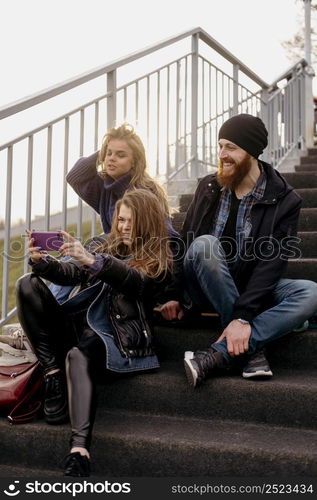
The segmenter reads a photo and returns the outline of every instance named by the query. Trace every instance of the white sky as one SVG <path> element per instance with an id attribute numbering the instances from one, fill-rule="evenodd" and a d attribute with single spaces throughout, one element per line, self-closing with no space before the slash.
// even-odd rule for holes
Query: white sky
<path id="1" fill-rule="evenodd" d="M 1 26 L 0 35 L 1 57 L 0 106 L 35 92 L 148 45 L 196 26 L 200 26 L 262 78 L 269 83 L 291 65 L 280 43 L 291 36 L 297 29 L 297 13 L 304 10 L 304 1 L 297 4 L 293 0 L 100 0 L 1 0 Z"/>

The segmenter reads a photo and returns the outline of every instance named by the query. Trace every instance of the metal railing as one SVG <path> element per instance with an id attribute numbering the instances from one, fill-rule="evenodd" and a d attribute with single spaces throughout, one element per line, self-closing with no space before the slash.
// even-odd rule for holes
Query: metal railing
<path id="1" fill-rule="evenodd" d="M 284 88 L 277 88 L 278 81 L 271 87 L 209 35 L 200 28 L 195 28 L 83 74 L 0 109 L 0 119 L 4 121 L 17 117 L 20 126 L 24 114 L 34 110 L 34 115 L 40 114 L 40 107 L 52 103 L 45 116 L 53 114 L 54 118 L 31 128 L 0 145 L 0 162 L 5 189 L 0 198 L 6 202 L 0 209 L 0 214 L 4 214 L 2 261 L 2 310 L 0 327 L 16 313 L 8 298 L 12 298 L 12 276 L 17 265 L 22 265 L 21 272 L 28 270 L 21 237 L 16 250 L 17 237 L 12 238 L 12 224 L 18 217 L 24 227 L 50 230 L 53 212 L 60 212 L 59 228 L 66 229 L 69 223 L 69 207 L 79 203 L 75 224 L 77 237 L 82 237 L 83 205 L 65 183 L 66 173 L 79 156 L 87 155 L 98 149 L 106 129 L 126 121 L 133 125 L 144 141 L 147 151 L 150 174 L 165 182 L 175 179 L 198 178 L 217 165 L 217 132 L 224 120 L 237 113 L 246 112 L 262 117 L 269 129 L 269 147 L 264 157 L 276 166 L 289 151 L 297 147 L 305 147 L 305 140 L 301 100 L 305 98 L 303 85 L 305 61 L 301 62 L 278 80 L 288 79 Z M 91 235 L 96 233 L 96 214 L 90 209 Z M 73 109 L 69 109 L 69 102 L 77 102 Z M 42 214 L 42 219 L 36 218 L 36 214 Z M 61 114 L 55 118 L 57 108 Z"/>
<path id="2" fill-rule="evenodd" d="M 269 134 L 269 139 L 268 150 L 270 155 L 268 159 L 277 168 L 289 154 L 296 150 L 306 150 L 306 105 L 305 84 L 307 76 L 307 72 L 308 66 L 306 60 L 302 59 L 294 65 L 273 82 L 269 90 L 269 96 L 267 102 L 267 111 Z"/>

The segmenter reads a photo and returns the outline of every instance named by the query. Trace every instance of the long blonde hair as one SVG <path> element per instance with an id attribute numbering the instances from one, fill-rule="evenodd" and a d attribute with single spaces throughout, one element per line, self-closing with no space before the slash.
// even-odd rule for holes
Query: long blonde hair
<path id="1" fill-rule="evenodd" d="M 101 166 L 101 174 L 105 175 L 105 171 L 103 167 L 107 152 L 109 142 L 114 139 L 119 140 L 124 140 L 132 150 L 133 154 L 133 163 L 131 171 L 131 184 L 133 188 L 149 189 L 151 191 L 157 196 L 164 208 L 166 215 L 169 216 L 169 208 L 166 194 L 164 190 L 155 180 L 151 178 L 147 171 L 147 165 L 145 149 L 140 137 L 135 133 L 133 127 L 128 124 L 124 123 L 118 127 L 110 129 L 104 136 L 101 148 L 98 157 L 97 166 Z"/>
<path id="2" fill-rule="evenodd" d="M 132 267 L 142 271 L 151 278 L 165 277 L 166 273 L 172 270 L 172 253 L 170 249 L 166 221 L 166 214 L 157 196 L 150 191 L 145 189 L 135 189 L 127 191 L 121 199 L 117 201 L 113 218 L 111 230 L 104 244 L 95 250 L 100 253 L 108 253 L 112 255 L 123 257 L 128 256 L 127 263 Z M 121 233 L 118 230 L 118 217 L 121 205 L 124 205 L 131 210 L 132 221 L 131 247 L 124 244 Z"/>

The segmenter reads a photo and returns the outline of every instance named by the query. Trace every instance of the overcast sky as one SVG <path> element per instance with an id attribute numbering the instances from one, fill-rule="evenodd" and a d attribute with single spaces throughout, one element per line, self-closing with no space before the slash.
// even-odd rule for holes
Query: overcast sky
<path id="1" fill-rule="evenodd" d="M 0 38 L 2 70 L 1 75 L 0 105 L 6 104 L 129 53 L 193 27 L 200 26 L 261 77 L 269 83 L 291 65 L 280 42 L 289 38 L 297 29 L 298 13 L 304 10 L 303 2 L 292 0 L 218 0 L 22 0 L 1 0 L 1 22 Z"/>

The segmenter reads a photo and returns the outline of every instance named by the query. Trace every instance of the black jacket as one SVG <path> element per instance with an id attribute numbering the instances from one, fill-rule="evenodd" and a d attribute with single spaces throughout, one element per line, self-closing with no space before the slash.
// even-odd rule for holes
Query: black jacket
<path id="1" fill-rule="evenodd" d="M 296 257 L 298 251 L 296 247 L 296 236 L 298 220 L 301 204 L 301 198 L 277 171 L 265 162 L 261 162 L 267 176 L 267 182 L 264 197 L 253 205 L 251 212 L 252 231 L 231 272 L 240 293 L 235 305 L 233 319 L 240 317 L 250 321 L 261 312 L 271 307 L 272 303 L 271 299 L 273 290 L 286 269 L 288 257 Z M 182 236 L 188 246 L 198 236 L 211 233 L 211 229 L 220 199 L 221 189 L 216 179 L 216 174 L 204 177 L 199 184 L 192 202 L 187 212 L 182 231 Z"/>
<path id="2" fill-rule="evenodd" d="M 157 303 L 162 303 L 161 295 L 169 279 L 168 275 L 163 279 L 151 279 L 137 270 L 130 267 L 127 263 L 107 254 L 102 254 L 103 264 L 101 270 L 93 275 L 83 266 L 79 266 L 74 262 L 66 262 L 58 261 L 49 257 L 32 265 L 33 272 L 55 284 L 65 286 L 73 286 L 80 285 L 81 291 L 99 282 L 109 285 L 105 290 L 107 295 L 104 303 L 106 307 L 104 313 L 108 315 L 113 328 L 115 341 L 122 355 L 126 357 L 140 357 L 152 355 L 153 351 L 151 329 L 149 325 L 153 308 Z M 96 294 L 85 305 L 86 309 L 95 298 Z M 82 303 L 78 309 L 84 308 Z"/>

